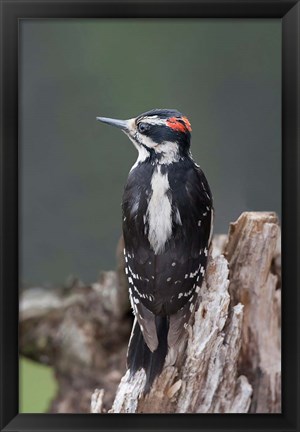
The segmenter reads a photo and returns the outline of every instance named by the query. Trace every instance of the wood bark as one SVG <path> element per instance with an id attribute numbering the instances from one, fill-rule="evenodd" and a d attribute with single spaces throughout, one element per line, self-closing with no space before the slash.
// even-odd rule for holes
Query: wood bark
<path id="1" fill-rule="evenodd" d="M 280 335 L 280 306 L 281 278 L 280 230 L 276 215 L 272 213 L 243 213 L 237 221 L 230 225 L 229 235 L 214 236 L 205 281 L 199 294 L 199 303 L 182 344 L 182 351 L 175 365 L 165 367 L 148 395 L 142 396 L 145 377 L 144 370 L 138 371 L 131 380 L 125 369 L 126 350 L 132 322 L 132 316 L 129 306 L 121 240 L 118 249 L 118 267 L 116 272 L 104 272 L 97 282 L 89 286 L 76 282 L 59 290 L 31 289 L 22 292 L 20 307 L 20 350 L 23 355 L 53 366 L 59 386 L 59 390 L 50 408 L 50 412 L 78 412 L 143 413 L 147 412 L 168 413 L 214 413 L 281 412 Z"/>
<path id="2" fill-rule="evenodd" d="M 244 306 L 244 320 L 242 330 L 242 343 L 239 361 L 239 369 L 242 373 L 246 373 L 253 387 L 253 396 L 250 411 L 260 413 L 281 411 L 281 284 L 281 237 L 277 218 L 274 213 L 243 213 L 237 222 L 230 225 L 228 242 L 225 248 L 225 255 L 228 261 L 231 275 L 229 290 L 233 305 L 240 301 Z"/>
<path id="3" fill-rule="evenodd" d="M 116 396 L 114 403 L 110 412 L 144 413 L 148 412 L 183 413 L 248 412 L 252 389 L 245 376 L 237 376 L 237 362 L 240 350 L 243 313 L 243 306 L 239 303 L 229 312 L 230 297 L 228 291 L 228 265 L 223 255 L 209 261 L 207 283 L 203 284 L 199 294 L 200 304 L 195 314 L 194 324 L 189 329 L 187 336 L 187 345 L 179 365 L 167 367 L 156 381 L 151 391 L 146 397 L 142 396 L 145 379 L 144 371 L 140 371 L 130 380 L 128 371 L 123 377 Z"/>
<path id="4" fill-rule="evenodd" d="M 145 380 L 145 373 L 141 371 L 130 379 L 128 371 L 122 379 L 111 412 L 141 413 L 145 412 L 208 413 L 233 413 L 252 412 L 281 412 L 280 333 L 280 299 L 278 262 L 280 239 L 280 231 L 276 215 L 272 213 L 243 213 L 236 223 L 231 224 L 227 241 L 221 237 L 213 246 L 209 260 L 206 279 L 199 294 L 199 307 L 196 312 L 187 336 L 187 346 L 179 363 L 174 367 L 167 367 L 155 383 L 149 394 L 144 397 L 142 392 Z M 223 248 L 225 257 L 221 253 Z"/>

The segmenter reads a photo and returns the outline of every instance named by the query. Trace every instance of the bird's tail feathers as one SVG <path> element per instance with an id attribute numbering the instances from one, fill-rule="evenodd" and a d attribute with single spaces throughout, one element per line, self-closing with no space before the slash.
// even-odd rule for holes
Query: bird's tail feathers
<path id="1" fill-rule="evenodd" d="M 156 316 L 155 321 L 158 340 L 159 341 L 157 349 L 153 352 L 151 352 L 144 340 L 139 324 L 136 319 L 134 323 L 128 349 L 127 358 L 127 365 L 130 370 L 130 376 L 133 376 L 137 370 L 144 368 L 146 375 L 146 383 L 144 389 L 144 394 L 148 393 L 155 379 L 162 371 L 168 351 L 168 341 L 167 343 L 168 336 L 169 322 L 168 317 Z"/>

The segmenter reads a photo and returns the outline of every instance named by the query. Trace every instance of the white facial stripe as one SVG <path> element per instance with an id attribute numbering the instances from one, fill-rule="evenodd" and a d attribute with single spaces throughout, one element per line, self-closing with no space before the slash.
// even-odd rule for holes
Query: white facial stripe
<path id="1" fill-rule="evenodd" d="M 169 164 L 180 161 L 179 149 L 178 144 L 175 142 L 171 142 L 167 141 L 157 145 L 155 149 L 156 153 L 160 153 L 162 155 L 159 162 L 162 164 Z"/>
<path id="2" fill-rule="evenodd" d="M 160 154 L 161 156 L 159 160 L 159 164 L 169 164 L 180 161 L 179 148 L 177 142 L 166 141 L 160 144 L 158 144 L 152 140 L 149 136 L 139 133 L 136 126 L 136 120 L 133 118 L 127 121 L 128 129 L 125 133 L 133 143 L 139 152 L 138 158 L 135 163 L 131 169 L 132 170 L 140 163 L 147 159 L 149 152 L 143 146 L 150 149 L 155 148 L 155 152 Z M 141 121 L 153 125 L 165 125 L 168 119 L 162 119 L 157 116 L 152 116 L 150 117 L 145 117 L 139 121 Z"/>
<path id="3" fill-rule="evenodd" d="M 166 123 L 167 119 L 162 119 L 157 116 L 152 116 L 150 117 L 145 117 L 139 120 L 139 122 L 140 122 L 152 125 L 166 125 Z"/>
<path id="4" fill-rule="evenodd" d="M 148 148 L 155 148 L 155 152 L 161 155 L 159 162 L 161 164 L 169 164 L 180 161 L 179 148 L 177 142 L 171 142 L 167 141 L 160 144 L 155 143 L 150 137 L 137 133 L 137 138 L 139 142 Z M 149 152 L 142 146 L 137 145 L 131 137 L 129 136 L 131 140 L 135 145 L 139 152 L 138 158 L 132 169 L 136 167 L 138 163 L 143 161 L 149 156 Z"/>
<path id="5" fill-rule="evenodd" d="M 149 148 L 152 148 L 157 147 L 157 143 L 156 143 L 148 136 L 138 133 L 137 134 L 137 138 L 139 142 Z"/>

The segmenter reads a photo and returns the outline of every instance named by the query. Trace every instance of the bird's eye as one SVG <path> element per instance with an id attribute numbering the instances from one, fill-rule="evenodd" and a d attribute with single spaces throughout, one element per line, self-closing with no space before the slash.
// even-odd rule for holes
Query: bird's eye
<path id="1" fill-rule="evenodd" d="M 144 133 L 149 129 L 149 125 L 145 123 L 139 123 L 138 126 L 138 131 L 143 134 Z"/>

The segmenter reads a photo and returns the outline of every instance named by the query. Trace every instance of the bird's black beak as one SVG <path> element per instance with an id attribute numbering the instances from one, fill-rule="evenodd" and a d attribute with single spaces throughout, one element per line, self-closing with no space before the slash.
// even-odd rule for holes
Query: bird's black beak
<path id="1" fill-rule="evenodd" d="M 96 117 L 97 120 L 102 122 L 116 127 L 121 129 L 126 132 L 129 128 L 128 120 L 122 120 L 114 119 L 103 117 Z"/>

